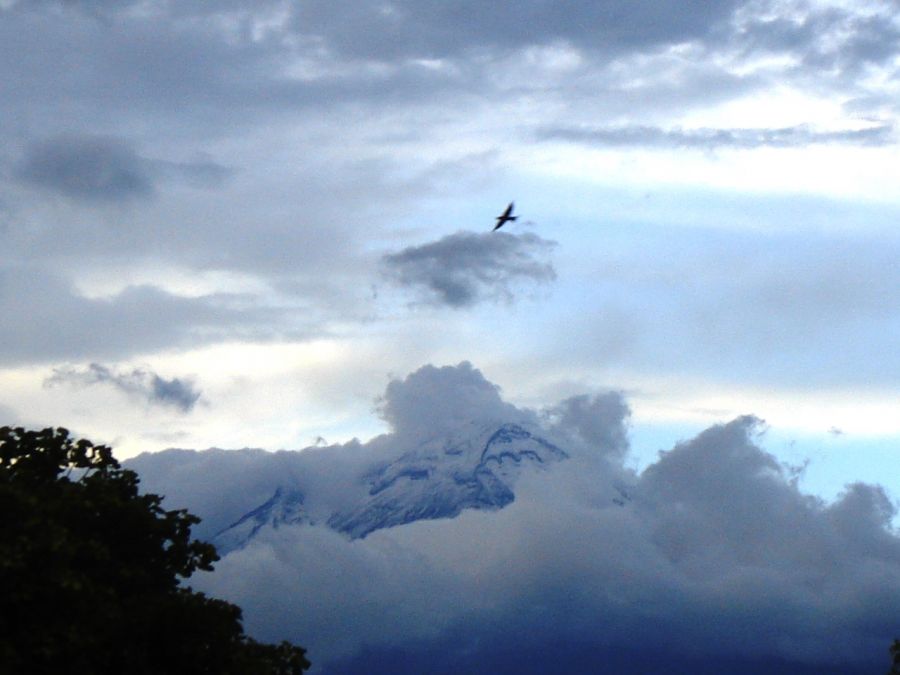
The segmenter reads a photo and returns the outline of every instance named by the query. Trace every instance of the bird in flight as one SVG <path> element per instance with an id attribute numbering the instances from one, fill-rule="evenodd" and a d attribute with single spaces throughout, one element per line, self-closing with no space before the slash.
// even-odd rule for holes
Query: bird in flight
<path id="1" fill-rule="evenodd" d="M 515 203 L 511 202 L 510 203 L 503 213 L 499 216 L 496 217 L 497 223 L 492 231 L 495 231 L 501 227 L 507 222 L 517 220 L 518 216 L 511 215 L 513 210 L 514 204 Z"/>

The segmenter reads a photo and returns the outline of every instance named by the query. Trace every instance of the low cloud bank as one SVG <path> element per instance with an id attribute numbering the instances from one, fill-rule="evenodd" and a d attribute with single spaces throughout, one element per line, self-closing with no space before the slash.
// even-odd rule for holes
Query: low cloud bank
<path id="1" fill-rule="evenodd" d="M 626 468 L 628 407 L 617 392 L 573 398 L 542 411 L 521 410 L 503 401 L 498 389 L 468 363 L 448 368 L 426 367 L 388 386 L 381 408 L 392 432 L 371 441 L 294 452 L 230 451 L 172 451 L 133 459 L 147 490 L 167 493 L 170 506 L 188 507 L 206 519 L 199 534 L 208 536 L 269 498 L 275 488 L 289 478 L 324 502 L 358 498 L 365 467 L 385 462 L 466 422 L 468 418 L 541 424 L 541 433 L 567 451 L 569 459 L 519 477 L 513 503 L 497 511 L 466 510 L 454 519 L 424 520 L 375 532 L 353 541 L 321 525 L 273 528 L 219 561 L 215 572 L 193 580 L 198 588 L 242 605 L 249 632 L 267 640 L 291 639 L 308 647 L 318 672 L 467 673 L 539 672 L 694 673 L 869 673 L 884 669 L 900 609 L 900 540 L 890 524 L 896 508 L 881 487 L 853 483 L 832 505 L 800 492 L 790 473 L 759 446 L 760 421 L 750 415 L 713 427 L 665 452 L 639 475 Z"/>

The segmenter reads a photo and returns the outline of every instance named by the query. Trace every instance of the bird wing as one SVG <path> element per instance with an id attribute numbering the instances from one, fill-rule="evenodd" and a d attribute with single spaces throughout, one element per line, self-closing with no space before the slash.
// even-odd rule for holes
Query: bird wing
<path id="1" fill-rule="evenodd" d="M 510 202 L 510 203 L 506 209 L 501 216 L 501 218 L 506 219 L 511 215 L 514 206 L 514 202 Z"/>

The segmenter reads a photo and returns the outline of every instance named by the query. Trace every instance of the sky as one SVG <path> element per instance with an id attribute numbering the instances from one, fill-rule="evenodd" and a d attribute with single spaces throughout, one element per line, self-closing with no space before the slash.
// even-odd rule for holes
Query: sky
<path id="1" fill-rule="evenodd" d="M 115 447 L 121 458 L 174 446 L 291 448 L 374 436 L 387 428 L 374 411 L 385 384 L 426 364 L 474 363 L 516 404 L 540 408 L 571 394 L 616 389 L 629 394 L 635 465 L 710 425 L 752 413 L 770 425 L 770 448 L 791 463 L 810 463 L 804 480 L 815 493 L 834 498 L 848 481 L 879 479 L 900 495 L 900 479 L 885 469 L 900 438 L 900 296 L 897 151 L 898 25 L 893 2 L 572 2 L 560 7 L 546 2 L 215 2 L 2 0 L 0 9 L 0 413 L 10 424 L 62 426 Z M 519 220 L 491 234 L 495 216 L 514 199 Z"/>
<path id="2" fill-rule="evenodd" d="M 618 392 L 627 407 L 628 450 L 617 469 L 652 478 L 666 452 L 726 428 L 739 448 L 751 418 L 754 448 L 780 466 L 788 487 L 836 509 L 858 497 L 867 513 L 896 514 L 869 491 L 878 483 L 889 506 L 900 497 L 900 230 L 898 147 L 900 24 L 896 1 L 804 0 L 456 1 L 110 0 L 0 0 L 0 419 L 28 427 L 64 426 L 129 458 L 174 447 L 292 449 L 369 440 L 396 430 L 383 410 L 391 386 L 423 368 L 470 365 L 516 410 L 553 411 L 564 401 Z M 519 219 L 492 233 L 495 218 L 512 200 Z"/>

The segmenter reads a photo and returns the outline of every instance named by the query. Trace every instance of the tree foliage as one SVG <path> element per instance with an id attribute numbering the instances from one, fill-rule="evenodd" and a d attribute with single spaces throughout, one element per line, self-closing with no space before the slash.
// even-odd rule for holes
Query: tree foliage
<path id="1" fill-rule="evenodd" d="M 209 571 L 218 557 L 212 545 L 190 539 L 191 528 L 200 519 L 184 510 L 164 510 L 159 495 L 139 493 L 137 473 L 121 467 L 108 447 L 70 438 L 66 428 L 35 431 L 2 426 L 0 430 L 0 673 L 126 673 L 156 675 L 169 673 L 252 674 L 295 675 L 310 667 L 303 649 L 286 642 L 276 645 L 260 644 L 243 633 L 240 608 L 183 586 L 181 582 L 197 570 Z"/>
<path id="2" fill-rule="evenodd" d="M 895 639 L 890 648 L 890 652 L 892 661 L 892 667 L 888 674 L 889 675 L 900 675 L 900 639 Z"/>

